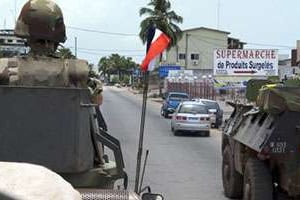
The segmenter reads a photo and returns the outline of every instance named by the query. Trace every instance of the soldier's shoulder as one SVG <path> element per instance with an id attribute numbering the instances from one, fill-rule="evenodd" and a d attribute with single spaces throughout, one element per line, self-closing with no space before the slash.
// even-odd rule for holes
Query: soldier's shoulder
<path id="1" fill-rule="evenodd" d="M 63 59 L 67 62 L 74 63 L 82 65 L 88 66 L 88 61 L 83 59 L 79 59 L 75 58 L 77 59 Z"/>

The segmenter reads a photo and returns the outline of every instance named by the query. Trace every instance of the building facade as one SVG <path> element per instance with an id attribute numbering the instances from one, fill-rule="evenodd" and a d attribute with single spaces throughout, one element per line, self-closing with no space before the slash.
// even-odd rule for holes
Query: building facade
<path id="1" fill-rule="evenodd" d="M 215 48 L 227 48 L 227 44 L 228 36 L 229 32 L 222 31 L 203 27 L 199 28 L 189 29 L 183 31 L 183 34 L 177 45 L 166 52 L 166 63 L 171 64 L 176 64 L 181 66 L 185 69 L 190 69 L 197 73 L 198 72 L 204 74 L 213 74 L 213 52 Z"/>
<path id="2" fill-rule="evenodd" d="M 27 53 L 28 53 L 29 48 L 25 46 L 25 42 L 26 42 L 24 39 L 16 37 L 13 30 L 8 30 L 4 29 L 6 30 L 0 30 L 0 56 L 5 57 L 11 57 L 17 55 L 23 55 Z"/>
<path id="3" fill-rule="evenodd" d="M 178 65 L 185 69 L 192 70 L 196 73 L 201 74 L 213 74 L 213 53 L 214 49 L 219 48 L 231 48 L 242 49 L 245 43 L 242 42 L 238 39 L 227 37 L 231 33 L 224 31 L 203 27 L 197 28 L 184 30 L 181 40 L 179 40 L 177 46 L 173 47 L 166 52 L 165 60 L 165 64 L 174 65 Z"/>

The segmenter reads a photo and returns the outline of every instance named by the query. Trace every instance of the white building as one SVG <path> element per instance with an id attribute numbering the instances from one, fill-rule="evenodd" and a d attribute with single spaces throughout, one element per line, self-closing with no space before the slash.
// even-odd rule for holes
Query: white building
<path id="1" fill-rule="evenodd" d="M 290 78 L 296 75 L 296 74 L 300 74 L 300 70 L 298 66 L 293 66 L 292 62 L 292 58 L 289 58 L 289 55 L 287 55 L 279 54 L 278 71 L 279 69 L 279 79 L 282 80 L 288 78 Z"/>
<path id="2" fill-rule="evenodd" d="M 196 28 L 184 30 L 181 40 L 179 40 L 177 46 L 172 48 L 166 52 L 165 62 L 164 64 L 176 65 L 180 65 L 185 69 L 192 69 L 195 73 L 204 74 L 213 74 L 213 53 L 214 49 L 219 48 L 242 48 L 245 43 L 241 42 L 237 39 L 227 37 L 231 33 L 224 31 L 203 27 L 199 27 L 201 28 Z"/>
<path id="3" fill-rule="evenodd" d="M 22 55 L 27 53 L 28 51 L 28 47 L 25 47 L 25 43 L 26 41 L 24 39 L 16 37 L 13 30 L 0 30 L 0 51 L 2 56 L 5 57 L 9 57 L 17 55 Z"/>

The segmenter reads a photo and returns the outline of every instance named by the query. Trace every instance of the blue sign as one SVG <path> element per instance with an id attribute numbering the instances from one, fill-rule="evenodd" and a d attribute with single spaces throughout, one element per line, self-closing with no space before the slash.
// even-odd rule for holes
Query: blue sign
<path id="1" fill-rule="evenodd" d="M 141 77 L 142 75 L 140 68 L 136 68 L 133 72 L 133 77 Z"/>
<path id="2" fill-rule="evenodd" d="M 181 66 L 173 65 L 166 65 L 164 66 L 160 66 L 159 69 L 159 77 L 162 78 L 167 77 L 170 70 L 181 70 Z"/>

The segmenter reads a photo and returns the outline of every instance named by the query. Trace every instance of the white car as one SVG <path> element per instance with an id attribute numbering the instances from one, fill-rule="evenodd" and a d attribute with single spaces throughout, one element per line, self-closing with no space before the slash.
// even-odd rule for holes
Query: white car
<path id="1" fill-rule="evenodd" d="M 183 101 L 185 102 L 181 102 L 175 111 L 172 117 L 171 124 L 171 129 L 174 134 L 174 135 L 178 135 L 180 131 L 188 132 L 193 133 L 203 133 L 207 136 L 211 135 L 210 134 L 210 128 L 211 124 L 210 115 L 206 106 L 203 104 L 199 102 L 195 101 Z"/>
<path id="2" fill-rule="evenodd" d="M 217 102 L 217 101 L 207 99 L 203 99 L 200 98 L 196 99 L 192 99 L 192 101 L 196 101 L 201 103 L 205 105 L 208 109 L 210 115 L 211 120 L 211 124 L 216 128 L 218 128 L 222 125 L 223 119 L 223 110 L 222 110 Z"/>

